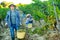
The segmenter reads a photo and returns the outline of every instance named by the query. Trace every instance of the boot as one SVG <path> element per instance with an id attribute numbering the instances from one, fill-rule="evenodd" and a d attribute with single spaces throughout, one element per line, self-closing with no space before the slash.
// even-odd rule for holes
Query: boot
<path id="1" fill-rule="evenodd" d="M 13 38 L 12 36 L 12 40 L 15 40 L 14 36 Z"/>

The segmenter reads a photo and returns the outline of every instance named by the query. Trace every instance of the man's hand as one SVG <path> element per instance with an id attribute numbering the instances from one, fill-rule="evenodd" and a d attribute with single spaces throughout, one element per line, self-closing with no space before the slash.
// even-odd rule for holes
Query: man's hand
<path id="1" fill-rule="evenodd" d="M 22 23 L 19 24 L 22 25 Z"/>
<path id="2" fill-rule="evenodd" d="M 7 22 L 6 24 L 5 22 L 5 26 L 8 26 Z"/>

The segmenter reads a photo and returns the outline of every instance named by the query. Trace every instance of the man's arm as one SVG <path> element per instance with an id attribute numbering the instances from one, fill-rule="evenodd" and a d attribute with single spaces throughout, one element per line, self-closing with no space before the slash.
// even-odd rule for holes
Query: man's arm
<path id="1" fill-rule="evenodd" d="M 5 19 L 5 25 L 7 25 L 8 21 L 9 14 L 8 16 L 8 12 L 9 13 L 8 11 Z"/>
<path id="2" fill-rule="evenodd" d="M 22 25 L 20 17 L 20 12 L 18 10 L 18 17 L 20 24 L 21 25 Z"/>
<path id="3" fill-rule="evenodd" d="M 29 22 L 29 18 L 27 18 L 25 23 L 28 24 Z"/>

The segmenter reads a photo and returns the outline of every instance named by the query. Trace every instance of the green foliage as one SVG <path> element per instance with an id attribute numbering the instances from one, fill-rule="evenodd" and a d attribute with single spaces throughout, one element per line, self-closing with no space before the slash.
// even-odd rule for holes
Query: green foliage
<path id="1" fill-rule="evenodd" d="M 44 12 L 45 8 L 45 6 L 46 5 L 42 4 L 42 2 L 38 3 L 33 3 L 29 5 L 21 6 L 18 8 L 21 10 L 25 13 L 27 14 L 30 13 L 33 17 L 35 20 L 40 20 L 40 18 L 46 19 L 46 16 Z"/>
<path id="2" fill-rule="evenodd" d="M 60 17 L 60 1 L 58 0 L 53 0 L 55 1 L 51 0 L 42 2 L 39 0 L 32 0 L 35 2 L 27 5 L 20 5 L 19 8 L 21 10 L 26 14 L 30 13 L 33 17 L 34 19 L 39 21 L 41 18 L 45 20 L 46 21 L 48 21 L 48 16 L 52 17 L 50 16 L 54 17 L 52 19 L 56 18 L 55 17 L 55 14 L 53 5 L 53 1 L 56 8 L 56 11 L 58 15 L 59 19 Z M 9 8 L 0 8 L 0 19 L 4 19 L 6 15 L 6 13 L 8 9 Z M 5 5 L 3 1 L 1 4 L 1 5 Z"/>
<path id="3" fill-rule="evenodd" d="M 1 2 L 1 4 L 4 8 L 6 6 L 5 2 Z"/>
<path id="4" fill-rule="evenodd" d="M 53 0 L 46 1 L 42 2 L 39 0 L 33 0 L 34 2 L 34 3 L 27 5 L 22 6 L 22 5 L 18 8 L 23 11 L 23 12 L 27 14 L 30 13 L 33 17 L 34 19 L 39 21 L 42 17 L 45 21 L 49 20 L 46 18 L 49 16 L 53 16 L 52 20 L 54 17 L 56 17 L 55 14 L 54 10 L 54 6 L 53 5 L 56 5 L 56 10 L 58 15 L 60 15 L 60 11 L 59 13 L 60 9 L 59 10 L 60 6 L 59 4 L 60 2 L 56 0 L 53 1 Z M 54 1 L 54 4 L 53 3 Z"/>
<path id="5" fill-rule="evenodd" d="M 0 18 L 2 21 L 5 17 L 8 10 L 8 8 L 0 8 Z"/>
<path id="6" fill-rule="evenodd" d="M 36 34 L 43 35 L 47 33 L 49 27 L 47 25 L 41 28 L 39 27 L 36 27 L 33 31 L 30 29 L 29 28 L 29 32 L 31 35 Z"/>

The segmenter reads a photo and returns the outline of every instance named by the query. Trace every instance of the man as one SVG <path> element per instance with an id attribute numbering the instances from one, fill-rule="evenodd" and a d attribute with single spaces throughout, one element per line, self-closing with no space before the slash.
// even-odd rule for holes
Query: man
<path id="1" fill-rule="evenodd" d="M 26 20 L 25 24 L 26 22 L 26 27 L 28 27 L 28 24 L 33 24 L 33 19 L 31 15 L 32 14 L 28 14 L 25 16 L 27 17 Z"/>
<path id="2" fill-rule="evenodd" d="M 16 10 L 16 6 L 14 4 L 10 4 L 12 5 L 9 5 L 10 10 L 8 11 L 5 19 L 6 23 L 5 25 L 8 25 L 10 29 L 11 36 L 12 40 L 15 40 L 15 37 L 14 30 L 17 31 L 20 24 L 20 19 L 19 12 L 20 11 Z"/>

